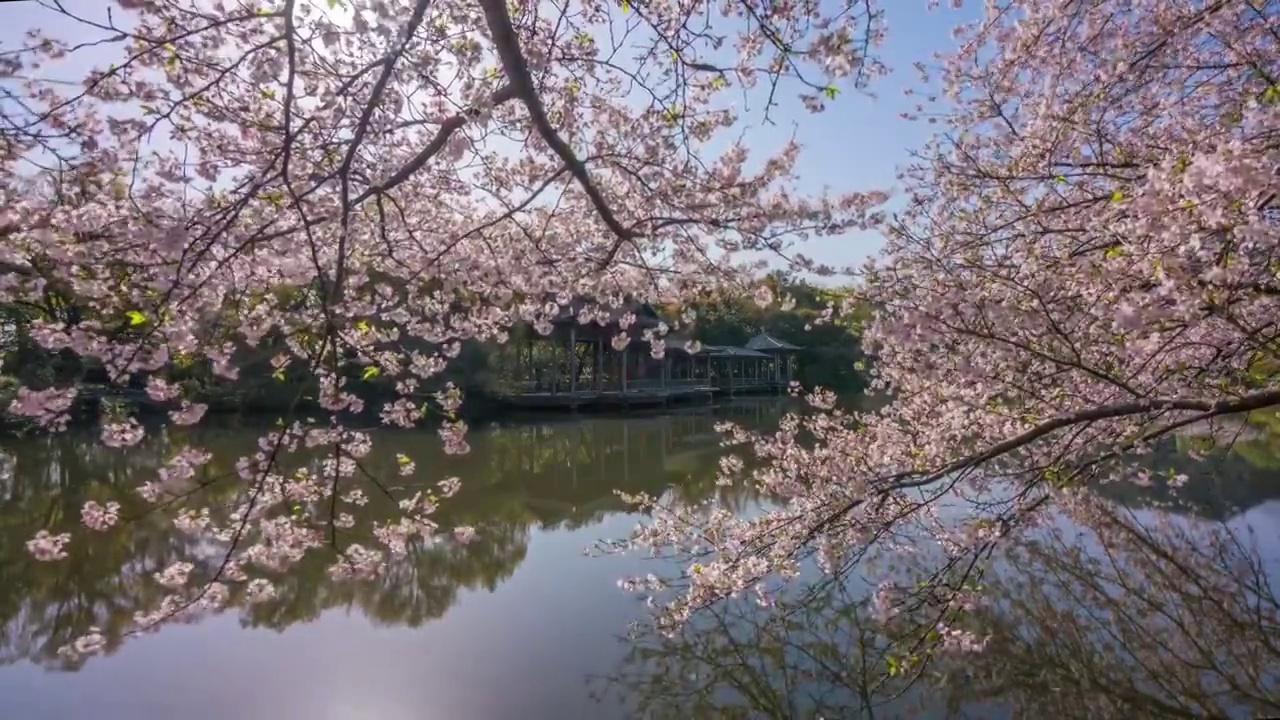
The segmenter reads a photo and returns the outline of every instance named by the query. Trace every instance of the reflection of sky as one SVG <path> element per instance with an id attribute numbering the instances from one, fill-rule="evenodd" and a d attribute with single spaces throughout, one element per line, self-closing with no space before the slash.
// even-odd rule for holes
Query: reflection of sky
<path id="1" fill-rule="evenodd" d="M 615 585 L 621 575 L 643 569 L 642 561 L 625 558 L 582 558 L 581 549 L 603 535 L 622 536 L 637 519 L 619 514 L 594 527 L 573 531 L 533 532 L 527 557 L 513 576 L 494 592 L 463 592 L 444 620 L 415 629 L 374 627 L 357 613 L 330 610 L 316 622 L 291 626 L 286 633 L 240 629 L 234 617 L 225 616 L 190 626 L 175 626 L 124 647 L 107 660 L 91 661 L 78 673 L 47 672 L 25 663 L 0 670 L 0 717 L 27 720 L 57 720 L 87 716 L 102 720 L 153 718 L 288 720 L 530 718 L 607 718 L 587 696 L 586 675 L 609 670 L 623 649 L 612 637 L 622 633 L 639 604 Z"/>
<path id="2" fill-rule="evenodd" d="M 615 639 L 640 612 L 639 598 L 616 587 L 618 577 L 651 571 L 650 561 L 630 557 L 584 558 L 581 550 L 601 538 L 625 536 L 638 518 L 614 514 L 598 524 L 577 530 L 529 531 L 528 552 L 513 574 L 493 591 L 463 591 L 444 617 L 418 628 L 375 626 L 357 612 L 330 610 L 314 622 L 293 624 L 284 632 L 241 628 L 233 614 L 189 626 L 168 626 L 157 634 L 127 644 L 111 658 L 92 660 L 78 673 L 48 672 L 26 663 L 0 668 L 0 720 L 35 720 L 92 717 L 105 720 L 172 717 L 265 720 L 372 718 L 597 718 L 626 717 L 591 702 L 586 676 L 613 671 L 627 647 Z M 1270 572 L 1280 573 L 1280 500 L 1272 499 L 1230 520 L 1231 530 L 1251 528 Z M 632 473 L 652 472 L 655 459 L 635 449 L 630 453 Z M 1216 523 L 1188 515 L 1171 515 L 1168 522 L 1208 529 Z M 954 520 L 963 514 L 964 503 L 947 502 L 942 514 Z M 1134 509 L 1137 519 L 1149 523 L 1160 515 L 1155 509 Z M 609 480 L 580 470 L 582 482 Z M 595 426 L 599 434 L 591 442 L 614 437 Z M 634 442 L 641 421 L 630 423 Z M 560 482 L 572 482 L 566 467 Z M 538 493 L 557 495 L 552 487 Z"/>
<path id="3" fill-rule="evenodd" d="M 1247 510 L 1231 519 L 1227 524 L 1228 529 L 1242 537 L 1248 537 L 1251 533 L 1253 542 L 1257 548 L 1273 593 L 1280 597 L 1280 499 L 1272 499 Z"/>

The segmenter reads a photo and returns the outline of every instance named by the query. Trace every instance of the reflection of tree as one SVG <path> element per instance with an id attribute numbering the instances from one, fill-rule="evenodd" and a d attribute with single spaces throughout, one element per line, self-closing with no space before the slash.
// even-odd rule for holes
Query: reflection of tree
<path id="1" fill-rule="evenodd" d="M 58 523 L 65 518 L 74 523 L 85 500 L 119 500 L 125 517 L 137 517 L 144 505 L 129 490 L 144 478 L 149 479 L 169 456 L 180 449 L 181 444 L 162 432 L 144 447 L 126 455 L 109 450 L 92 439 L 44 438 L 22 440 L 14 452 L 7 453 L 0 489 L 0 664 L 24 658 L 54 660 L 57 648 L 78 636 L 90 625 L 103 629 L 108 635 L 131 622 L 134 611 L 160 600 L 165 591 L 150 580 L 150 574 L 181 558 L 198 558 L 185 537 L 153 516 L 132 522 L 132 532 L 96 535 L 62 563 L 37 563 L 25 552 L 24 545 L 37 528 Z"/>
<path id="2" fill-rule="evenodd" d="M 357 583 L 333 583 L 326 577 L 324 563 L 309 561 L 276 580 L 277 599 L 247 607 L 243 616 L 244 624 L 283 630 L 295 623 L 313 620 L 326 610 L 337 608 L 357 608 L 366 616 L 380 624 L 417 626 L 443 616 L 463 589 L 494 589 L 513 574 L 527 551 L 527 527 L 509 522 L 496 522 L 480 526 L 480 538 L 467 546 L 449 543 L 413 548 L 404 560 L 390 564 L 386 573 L 375 580 Z"/>
<path id="3" fill-rule="evenodd" d="M 1280 715 L 1280 605 L 1272 578 L 1246 534 L 1217 525 L 1168 519 L 1142 524 L 1127 509 L 1094 502 L 1090 528 L 1065 523 L 1010 539 L 982 581 L 986 602 L 967 612 L 962 624 L 990 638 L 982 652 L 960 652 L 922 646 L 918 665 L 906 674 L 893 668 L 906 648 L 886 642 L 909 625 L 928 630 L 929 613 L 906 609 L 885 626 L 872 619 L 871 591 L 858 581 L 808 583 L 768 612 L 746 599 L 708 608 L 672 637 L 644 630 L 618 670 L 601 682 L 602 695 L 621 697 L 638 716 L 659 718 L 818 717 L 902 717 L 914 706 L 921 717 L 1137 718 L 1261 717 Z"/>
<path id="4" fill-rule="evenodd" d="M 597 697 L 603 700 L 621 700 L 638 716 L 654 718 L 850 718 L 899 715 L 904 705 L 901 699 L 913 689 L 914 677 L 889 673 L 888 646 L 867 613 L 865 598 L 843 583 L 821 582 L 802 589 L 768 609 L 747 598 L 710 607 L 671 637 L 647 627 L 628 641 L 625 659 L 614 673 L 595 679 Z"/>
<path id="5" fill-rule="evenodd" d="M 1015 702 L 1032 716 L 1061 718 L 1134 717 L 1256 717 L 1280 714 L 1280 604 L 1275 593 L 1275 583 L 1248 532 L 1198 522 L 1138 521 L 1129 511 L 1113 506 L 1098 506 L 1082 538 L 1079 528 L 1057 528 L 1014 546 L 989 584 L 988 594 L 1000 599 L 977 616 L 993 635 L 988 654 L 968 667 L 963 679 L 970 691 Z"/>
<path id="6" fill-rule="evenodd" d="M 1149 455 L 1127 458 L 1130 463 L 1153 472 L 1151 487 L 1142 487 L 1129 482 L 1107 484 L 1098 490 L 1102 494 L 1127 505 L 1152 507 L 1213 520 L 1224 520 L 1269 500 L 1280 498 L 1280 418 L 1260 415 L 1246 426 L 1221 429 L 1211 435 L 1179 437 L 1158 443 Z M 1175 473 L 1185 474 L 1188 479 L 1185 485 L 1176 489 L 1169 486 L 1166 476 Z"/>
<path id="7" fill-rule="evenodd" d="M 494 589 L 511 575 L 525 557 L 530 529 L 580 528 L 629 509 L 613 491 L 660 493 L 687 483 L 714 490 L 717 438 L 713 427 L 724 415 L 698 415 L 505 427 L 473 434 L 469 456 L 444 457 L 433 434 L 381 431 L 363 465 L 378 477 L 397 478 L 400 452 L 412 455 L 418 470 L 393 489 L 404 496 L 432 488 L 439 479 L 456 475 L 463 479 L 462 491 L 442 504 L 434 519 L 445 529 L 460 525 L 475 526 L 478 538 L 466 546 L 448 542 L 414 546 L 377 581 L 334 584 L 324 572 L 331 559 L 317 553 L 274 580 L 277 598 L 241 610 L 243 623 L 280 629 L 338 607 L 355 608 L 381 623 L 418 625 L 443 615 L 463 589 Z M 151 576 L 180 558 L 197 563 L 196 575 L 209 575 L 219 555 L 197 546 L 158 516 L 138 516 L 145 510 L 133 489 L 155 478 L 158 468 L 187 445 L 188 436 L 172 431 L 159 433 L 129 451 L 106 448 L 93 437 L 71 434 L 0 445 L 0 663 L 26 658 L 56 664 L 56 649 L 96 625 L 110 638 L 129 625 L 135 612 L 154 607 L 167 593 Z M 128 528 L 83 538 L 67 560 L 50 564 L 33 562 L 23 546 L 38 528 L 74 525 L 86 499 L 120 501 Z M 200 478 L 226 475 L 241 456 L 252 453 L 258 429 L 204 428 L 194 440 L 213 455 Z M 372 522 L 396 517 L 392 499 L 370 491 L 368 505 L 350 508 L 363 535 L 347 535 L 344 540 L 373 547 Z M 672 470 L 664 461 L 673 455 L 692 452 L 699 460 Z M 236 491 L 234 480 L 213 486 L 213 492 L 229 495 Z"/>

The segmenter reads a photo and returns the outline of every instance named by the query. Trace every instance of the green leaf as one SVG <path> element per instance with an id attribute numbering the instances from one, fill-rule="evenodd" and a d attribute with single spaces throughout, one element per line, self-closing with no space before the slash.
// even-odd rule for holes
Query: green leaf
<path id="1" fill-rule="evenodd" d="M 129 321 L 130 326 L 136 326 L 145 324 L 147 320 L 146 316 L 138 310 L 131 310 L 126 313 L 126 316 Z"/>
<path id="2" fill-rule="evenodd" d="M 367 366 L 363 371 L 361 377 L 362 380 L 368 380 L 375 377 L 379 374 L 379 369 L 375 366 Z"/>
<path id="3" fill-rule="evenodd" d="M 833 86 L 829 86 L 823 89 L 823 93 L 827 96 L 828 99 L 835 99 L 838 92 L 837 88 Z"/>
<path id="4" fill-rule="evenodd" d="M 272 373 L 272 378 L 276 380 L 283 382 L 286 376 L 284 368 L 281 368 Z"/>
<path id="5" fill-rule="evenodd" d="M 1054 181 L 1059 184 L 1066 184 L 1066 179 L 1064 175 L 1057 175 L 1054 177 Z"/>
<path id="6" fill-rule="evenodd" d="M 398 453 L 396 457 L 398 464 L 402 466 L 410 464 L 412 461 L 406 454 Z"/>
<path id="7" fill-rule="evenodd" d="M 268 202 L 274 206 L 279 207 L 283 206 L 285 198 L 284 191 L 277 189 L 258 194 L 258 199 Z"/>
<path id="8" fill-rule="evenodd" d="M 630 3 L 626 0 L 621 0 L 620 5 L 623 12 L 626 13 L 630 11 Z"/>
<path id="9" fill-rule="evenodd" d="M 356 324 L 356 329 L 360 332 L 364 333 L 369 331 L 370 327 L 369 323 L 365 320 L 359 320 Z"/>
<path id="10" fill-rule="evenodd" d="M 259 91 L 263 97 L 270 100 L 274 100 L 276 96 L 275 90 L 271 88 L 263 88 Z"/>
<path id="11" fill-rule="evenodd" d="M 1260 99 L 1262 104 L 1269 105 L 1280 102 L 1280 84 L 1272 84 L 1263 92 Z"/>
<path id="12" fill-rule="evenodd" d="M 1121 190 L 1117 189 L 1112 192 L 1110 199 L 1113 202 L 1120 202 L 1125 198 L 1124 194 Z"/>
<path id="13" fill-rule="evenodd" d="M 1119 257 L 1123 254 L 1123 246 L 1118 243 L 1106 249 L 1104 254 L 1104 258 L 1109 260 Z"/>
<path id="14" fill-rule="evenodd" d="M 345 5 L 339 0 L 328 0 L 328 6 L 330 10 L 332 10 L 341 7 L 345 8 Z"/>

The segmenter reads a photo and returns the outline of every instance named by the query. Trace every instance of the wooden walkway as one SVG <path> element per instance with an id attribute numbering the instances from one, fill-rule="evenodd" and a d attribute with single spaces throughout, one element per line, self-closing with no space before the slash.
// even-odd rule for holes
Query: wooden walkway
<path id="1" fill-rule="evenodd" d="M 732 383 L 704 379 L 655 381 L 634 381 L 624 390 L 619 388 L 570 390 L 557 388 L 537 389 L 531 387 L 527 390 L 518 388 L 502 397 L 503 402 L 511 406 L 526 409 L 588 409 L 611 410 L 691 403 L 709 403 L 721 396 L 757 395 L 785 392 L 785 385 L 774 381 L 734 378 Z"/>

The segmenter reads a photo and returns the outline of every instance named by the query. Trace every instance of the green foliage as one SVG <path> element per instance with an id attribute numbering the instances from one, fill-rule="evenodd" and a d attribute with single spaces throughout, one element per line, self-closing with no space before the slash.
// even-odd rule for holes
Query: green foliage
<path id="1" fill-rule="evenodd" d="M 838 308 L 847 295 L 847 290 L 820 287 L 779 275 L 773 275 L 765 279 L 778 297 L 790 296 L 796 302 L 793 308 L 785 310 L 776 303 L 762 310 L 750 297 L 740 295 L 711 298 L 694 306 L 698 314 L 694 335 L 702 344 L 742 346 L 763 329 L 776 338 L 803 348 L 797 354 L 797 379 L 807 387 L 818 385 L 842 394 L 860 392 L 866 385 L 865 367 L 867 363 L 861 347 L 860 334 L 863 325 L 870 316 L 870 308 L 856 308 L 855 312 L 826 323 L 819 322 L 829 303 Z"/>
<path id="2" fill-rule="evenodd" d="M 699 316 L 691 334 L 704 344 L 742 346 L 763 328 L 778 338 L 802 347 L 796 358 L 797 379 L 807 386 L 819 385 L 845 395 L 865 388 L 865 363 L 858 336 L 869 311 L 862 310 L 828 323 L 819 322 L 826 307 L 842 303 L 846 291 L 816 286 L 779 275 L 766 278 L 778 297 L 794 297 L 794 307 L 784 311 L 776 304 L 762 310 L 748 296 L 711 297 L 695 306 Z M 134 402 L 146 402 L 141 396 L 143 377 L 130 378 L 127 388 L 114 385 L 97 359 L 79 357 L 68 351 L 52 354 L 30 339 L 29 327 L 37 318 L 70 324 L 97 319 L 122 333 L 144 333 L 159 316 L 137 309 L 112 318 L 99 317 L 92 309 L 52 293 L 43 305 L 0 305 L 0 372 L 31 388 L 73 384 L 95 387 L 95 394 L 112 397 L 131 396 Z M 184 398 L 209 405 L 210 412 L 262 413 L 277 415 L 293 407 L 303 412 L 315 412 L 318 383 L 301 361 L 277 369 L 271 358 L 289 352 L 282 331 L 272 330 L 253 347 L 241 346 L 233 357 L 239 377 L 233 381 L 215 375 L 209 362 L 195 357 L 177 356 L 159 375 L 182 386 Z M 511 381 L 511 358 L 529 329 L 516 329 L 508 346 L 469 340 L 446 370 L 419 389 L 425 397 L 452 381 L 467 394 L 497 396 Z M 361 397 L 370 411 L 395 398 L 396 377 L 351 356 L 343 360 L 343 371 L 349 378 L 347 389 Z M 244 312 L 259 303 L 301 308 L 317 300 L 316 288 L 284 286 L 223 308 L 226 314 Z M 439 349 L 420 341 L 397 349 L 431 354 Z M 371 332 L 374 320 L 362 320 L 356 328 L 361 332 Z M 552 350 L 534 342 L 534 352 L 539 356 Z M 304 347 L 309 347 L 307 337 L 294 337 Z M 676 317 L 679 309 L 671 308 L 667 314 Z M 235 339 L 210 337 L 211 342 Z"/>

